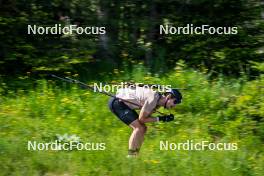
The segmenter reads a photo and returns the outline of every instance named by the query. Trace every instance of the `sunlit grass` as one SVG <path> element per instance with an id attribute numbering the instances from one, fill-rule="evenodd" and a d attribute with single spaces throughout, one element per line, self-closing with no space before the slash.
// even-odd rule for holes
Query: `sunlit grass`
<path id="1" fill-rule="evenodd" d="M 219 78 L 214 80 L 208 80 L 207 75 L 183 68 L 179 68 L 167 76 L 161 77 L 148 75 L 139 67 L 135 73 L 126 78 L 141 82 L 165 84 L 170 84 L 174 87 L 188 87 L 189 89 L 183 90 L 184 98 L 183 104 L 178 106 L 175 110 L 171 111 L 177 117 L 175 122 L 164 124 L 148 124 L 149 128 L 139 159 L 126 159 L 128 140 L 131 130 L 116 118 L 107 108 L 108 96 L 92 93 L 74 86 L 68 89 L 57 87 L 55 81 L 39 80 L 37 87 L 27 91 L 20 90 L 11 94 L 1 97 L 0 118 L 0 131 L 1 175 L 264 175 L 263 166 L 263 121 L 257 121 L 252 118 L 263 116 L 263 95 L 257 86 L 263 85 L 263 78 L 246 84 L 238 80 L 230 81 Z M 32 140 L 43 142 L 49 142 L 55 140 L 57 134 L 67 134 L 79 136 L 82 140 L 96 142 L 106 142 L 106 151 L 27 151 L 27 141 Z M 160 140 L 167 140 L 171 142 L 184 142 L 189 139 L 197 141 L 206 140 L 213 142 L 238 142 L 238 151 L 160 151 L 159 146 Z M 123 77 L 117 75 L 116 80 L 122 81 Z"/>

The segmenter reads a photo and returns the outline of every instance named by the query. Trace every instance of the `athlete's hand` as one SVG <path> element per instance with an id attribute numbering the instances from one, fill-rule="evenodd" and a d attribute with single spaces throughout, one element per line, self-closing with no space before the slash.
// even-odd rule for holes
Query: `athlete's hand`
<path id="1" fill-rule="evenodd" d="M 159 121 L 168 122 L 175 120 L 174 119 L 174 115 L 172 114 L 168 115 L 160 116 L 158 117 L 159 119 Z"/>

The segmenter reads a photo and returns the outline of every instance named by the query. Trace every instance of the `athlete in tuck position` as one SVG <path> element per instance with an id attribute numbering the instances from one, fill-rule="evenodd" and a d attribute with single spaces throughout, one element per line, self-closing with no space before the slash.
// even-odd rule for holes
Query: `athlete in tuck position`
<path id="1" fill-rule="evenodd" d="M 128 157 L 134 157 L 138 155 L 139 151 L 144 139 L 144 136 L 147 130 L 145 123 L 152 122 L 160 122 L 158 121 L 169 122 L 175 119 L 172 114 L 163 116 L 155 117 L 151 117 L 151 114 L 154 113 L 156 109 L 162 106 L 167 109 L 173 108 L 177 104 L 181 103 L 182 96 L 180 92 L 176 89 L 172 89 L 162 94 L 153 90 L 149 88 L 141 87 L 136 87 L 134 88 L 123 88 L 118 90 L 116 96 L 111 98 L 109 102 L 109 107 L 112 112 L 123 122 L 132 128 L 133 130 L 129 140 L 129 144 Z M 134 109 L 140 109 L 139 116 Z"/>

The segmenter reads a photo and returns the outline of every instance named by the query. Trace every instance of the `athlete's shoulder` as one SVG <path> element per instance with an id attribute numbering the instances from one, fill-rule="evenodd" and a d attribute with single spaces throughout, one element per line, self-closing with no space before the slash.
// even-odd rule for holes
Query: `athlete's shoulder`
<path id="1" fill-rule="evenodd" d="M 154 100 L 159 99 L 160 95 L 160 93 L 154 90 L 150 89 L 145 89 L 144 92 L 145 96 L 150 100 Z"/>

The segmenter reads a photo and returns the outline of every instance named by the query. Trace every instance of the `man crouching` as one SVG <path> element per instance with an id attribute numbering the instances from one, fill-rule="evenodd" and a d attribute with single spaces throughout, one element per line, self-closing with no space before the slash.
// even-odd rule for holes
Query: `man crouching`
<path id="1" fill-rule="evenodd" d="M 140 87 L 133 88 L 124 88 L 118 90 L 116 96 L 111 98 L 109 102 L 109 107 L 112 112 L 123 122 L 132 128 L 133 130 L 129 140 L 129 144 L 128 157 L 134 157 L 138 155 L 141 146 L 144 140 L 144 136 L 147 130 L 145 123 L 154 122 L 160 122 L 158 121 L 169 122 L 175 119 L 172 114 L 163 116 L 155 117 L 151 117 L 152 113 L 154 113 L 156 109 L 160 108 L 162 106 L 167 109 L 173 108 L 177 104 L 181 103 L 182 97 L 181 93 L 176 89 L 171 89 L 163 94 L 160 93 L 148 88 Z M 140 109 L 139 116 L 134 109 Z"/>

